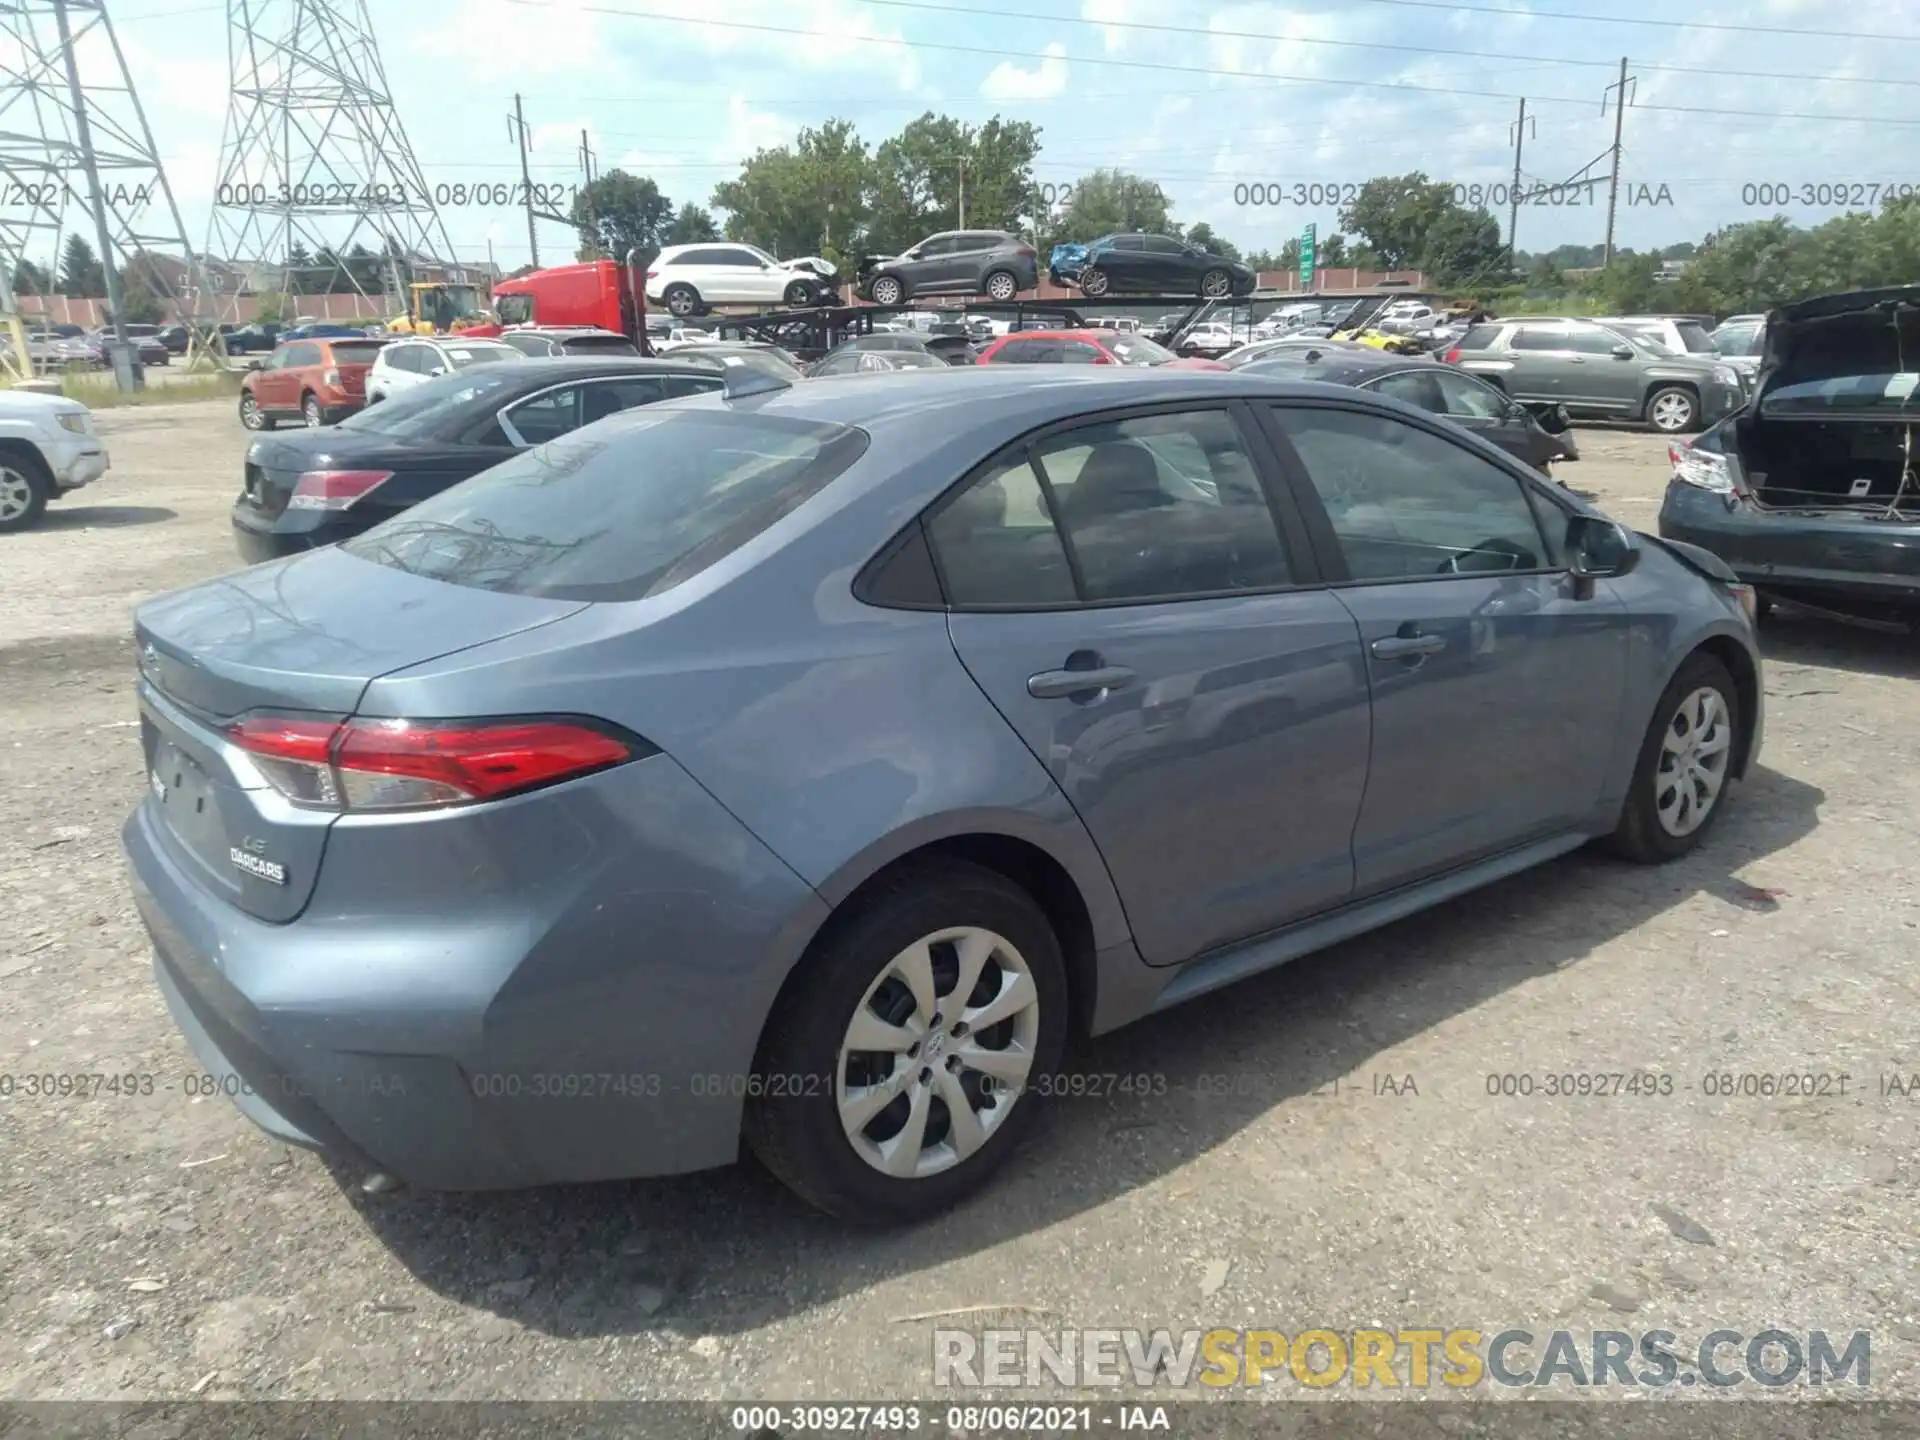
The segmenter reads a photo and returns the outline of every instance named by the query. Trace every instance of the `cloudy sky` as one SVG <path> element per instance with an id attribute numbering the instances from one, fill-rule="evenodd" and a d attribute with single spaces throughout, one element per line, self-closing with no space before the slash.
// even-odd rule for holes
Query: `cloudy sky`
<path id="1" fill-rule="evenodd" d="M 1522 175 L 1542 185 L 1575 175 L 1607 151 L 1614 121 L 1601 102 L 1624 54 L 1637 81 L 1625 119 L 1619 243 L 1640 247 L 1696 238 L 1713 226 L 1770 213 L 1755 185 L 1920 185 L 1920 2 L 1908 0 L 1465 0 L 1320 0 L 1300 6 L 1122 0 L 369 0 L 400 118 L 431 186 L 517 179 L 518 163 L 506 121 L 518 88 L 533 135 L 536 180 L 576 182 L 582 128 L 600 164 L 649 173 L 674 200 L 703 202 L 744 156 L 837 114 L 875 142 L 929 107 L 975 121 L 999 112 L 1043 127 L 1042 185 L 1065 185 L 1096 165 L 1122 165 L 1162 184 L 1184 223 L 1202 220 L 1244 247 L 1277 247 L 1310 220 L 1332 231 L 1341 187 L 1415 168 L 1462 186 L 1505 185 L 1513 170 L 1512 128 L 1520 96 L 1529 100 Z M 229 94 L 224 6 L 189 0 L 116 0 L 112 11 L 196 245 L 205 242 Z M 483 199 L 443 211 L 461 257 L 523 264 L 529 251 L 523 215 Z M 1593 167 L 1602 183 L 1560 205 L 1527 205 L 1518 219 L 1522 249 L 1602 239 L 1606 209 L 1605 165 Z M 542 226 L 542 261 L 569 253 L 564 227 Z M 1792 197 L 1783 208 L 1804 224 L 1839 212 Z"/>

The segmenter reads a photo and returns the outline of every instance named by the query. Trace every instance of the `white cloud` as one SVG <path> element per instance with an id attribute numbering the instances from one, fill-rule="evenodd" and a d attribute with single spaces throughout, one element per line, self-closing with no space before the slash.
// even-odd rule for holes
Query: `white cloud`
<path id="1" fill-rule="evenodd" d="M 612 77 L 625 69 L 611 32 L 608 18 L 588 8 L 588 0 L 544 0 L 537 6 L 506 0 L 461 0 L 458 6 L 409 6 L 407 12 L 420 21 L 407 34 L 382 36 L 389 77 L 431 57 L 433 68 L 444 76 L 496 74 L 505 62 L 516 76 Z"/>
<path id="2" fill-rule="evenodd" d="M 1026 70 L 1004 60 L 990 72 L 980 87 L 980 94 L 988 99 L 1036 101 L 1056 98 L 1066 89 L 1069 73 L 1065 47 L 1058 42 L 1048 45 L 1038 66 Z"/>
<path id="3" fill-rule="evenodd" d="M 1135 18 L 1134 7 L 1129 0 L 1082 0 L 1080 12 L 1082 19 L 1098 23 L 1106 53 L 1113 54 L 1123 50 L 1131 32 L 1119 26 Z"/>

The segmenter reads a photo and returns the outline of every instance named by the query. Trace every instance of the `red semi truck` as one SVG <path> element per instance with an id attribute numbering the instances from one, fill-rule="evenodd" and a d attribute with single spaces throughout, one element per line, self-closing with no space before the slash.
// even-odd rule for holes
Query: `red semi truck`
<path id="1" fill-rule="evenodd" d="M 504 326 L 537 325 L 544 327 L 592 327 L 620 333 L 632 338 L 643 354 L 650 350 L 645 338 L 645 295 L 630 255 L 627 264 L 605 259 L 543 269 L 496 283 L 492 290 L 494 311 Z"/>

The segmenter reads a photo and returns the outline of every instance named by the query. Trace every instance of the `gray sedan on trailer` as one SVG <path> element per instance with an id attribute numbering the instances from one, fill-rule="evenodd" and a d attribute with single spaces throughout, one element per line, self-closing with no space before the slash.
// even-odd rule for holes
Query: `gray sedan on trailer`
<path id="1" fill-rule="evenodd" d="M 1762 690 L 1748 592 L 1709 554 L 1627 531 L 1437 414 L 1351 389 L 1224 373 L 990 367 L 790 385 L 737 365 L 726 392 L 618 414 L 503 463 L 344 543 L 147 601 L 136 615 L 141 733 L 151 788 L 123 832 L 160 991 L 195 1054 L 269 1133 L 426 1188 L 487 1188 L 692 1171 L 754 1152 L 801 1196 L 850 1221 L 900 1221 L 949 1206 L 992 1174 L 1057 1081 L 1067 1046 L 1601 839 L 1639 862 L 1685 855 L 1705 835 L 1760 746 Z"/>

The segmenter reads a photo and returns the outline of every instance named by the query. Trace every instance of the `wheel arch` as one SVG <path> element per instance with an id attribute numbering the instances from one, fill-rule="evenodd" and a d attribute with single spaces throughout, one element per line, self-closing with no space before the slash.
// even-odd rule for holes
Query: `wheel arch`
<path id="1" fill-rule="evenodd" d="M 756 1065 L 767 1040 L 767 1025 L 793 987 L 803 982 L 811 960 L 858 911 L 865 899 L 921 869 L 945 861 L 962 861 L 995 872 L 1024 891 L 1046 916 L 1059 942 L 1067 974 L 1073 1031 L 1085 1035 L 1093 1020 L 1098 997 L 1098 953 L 1113 942 L 1112 926 L 1126 927 L 1108 876 L 1088 877 L 1084 862 L 1068 861 L 1032 835 L 1015 834 L 1012 826 L 990 827 L 975 823 L 915 836 L 911 842 L 870 851 L 850 862 L 816 890 L 830 908 L 815 928 L 794 949 L 794 959 L 767 1010 L 755 1047 Z"/>
<path id="2" fill-rule="evenodd" d="M 15 462 L 34 471 L 42 480 L 52 483 L 52 471 L 38 445 L 27 437 L 0 434 L 0 460 L 7 460 Z"/>
<path id="3" fill-rule="evenodd" d="M 1718 634 L 1706 637 L 1681 656 L 1672 674 L 1695 656 L 1704 654 L 1716 660 L 1726 668 L 1734 680 L 1739 711 L 1739 723 L 1730 770 L 1736 778 L 1745 778 L 1752 760 L 1761 700 L 1761 679 L 1751 651 L 1730 635 Z"/>
<path id="4" fill-rule="evenodd" d="M 1641 416 L 1643 420 L 1650 418 L 1651 404 L 1654 396 L 1664 389 L 1676 389 L 1691 395 L 1695 408 L 1694 423 L 1698 424 L 1703 413 L 1704 400 L 1700 386 L 1694 381 L 1683 379 L 1653 379 L 1646 383 L 1641 399 Z"/>

